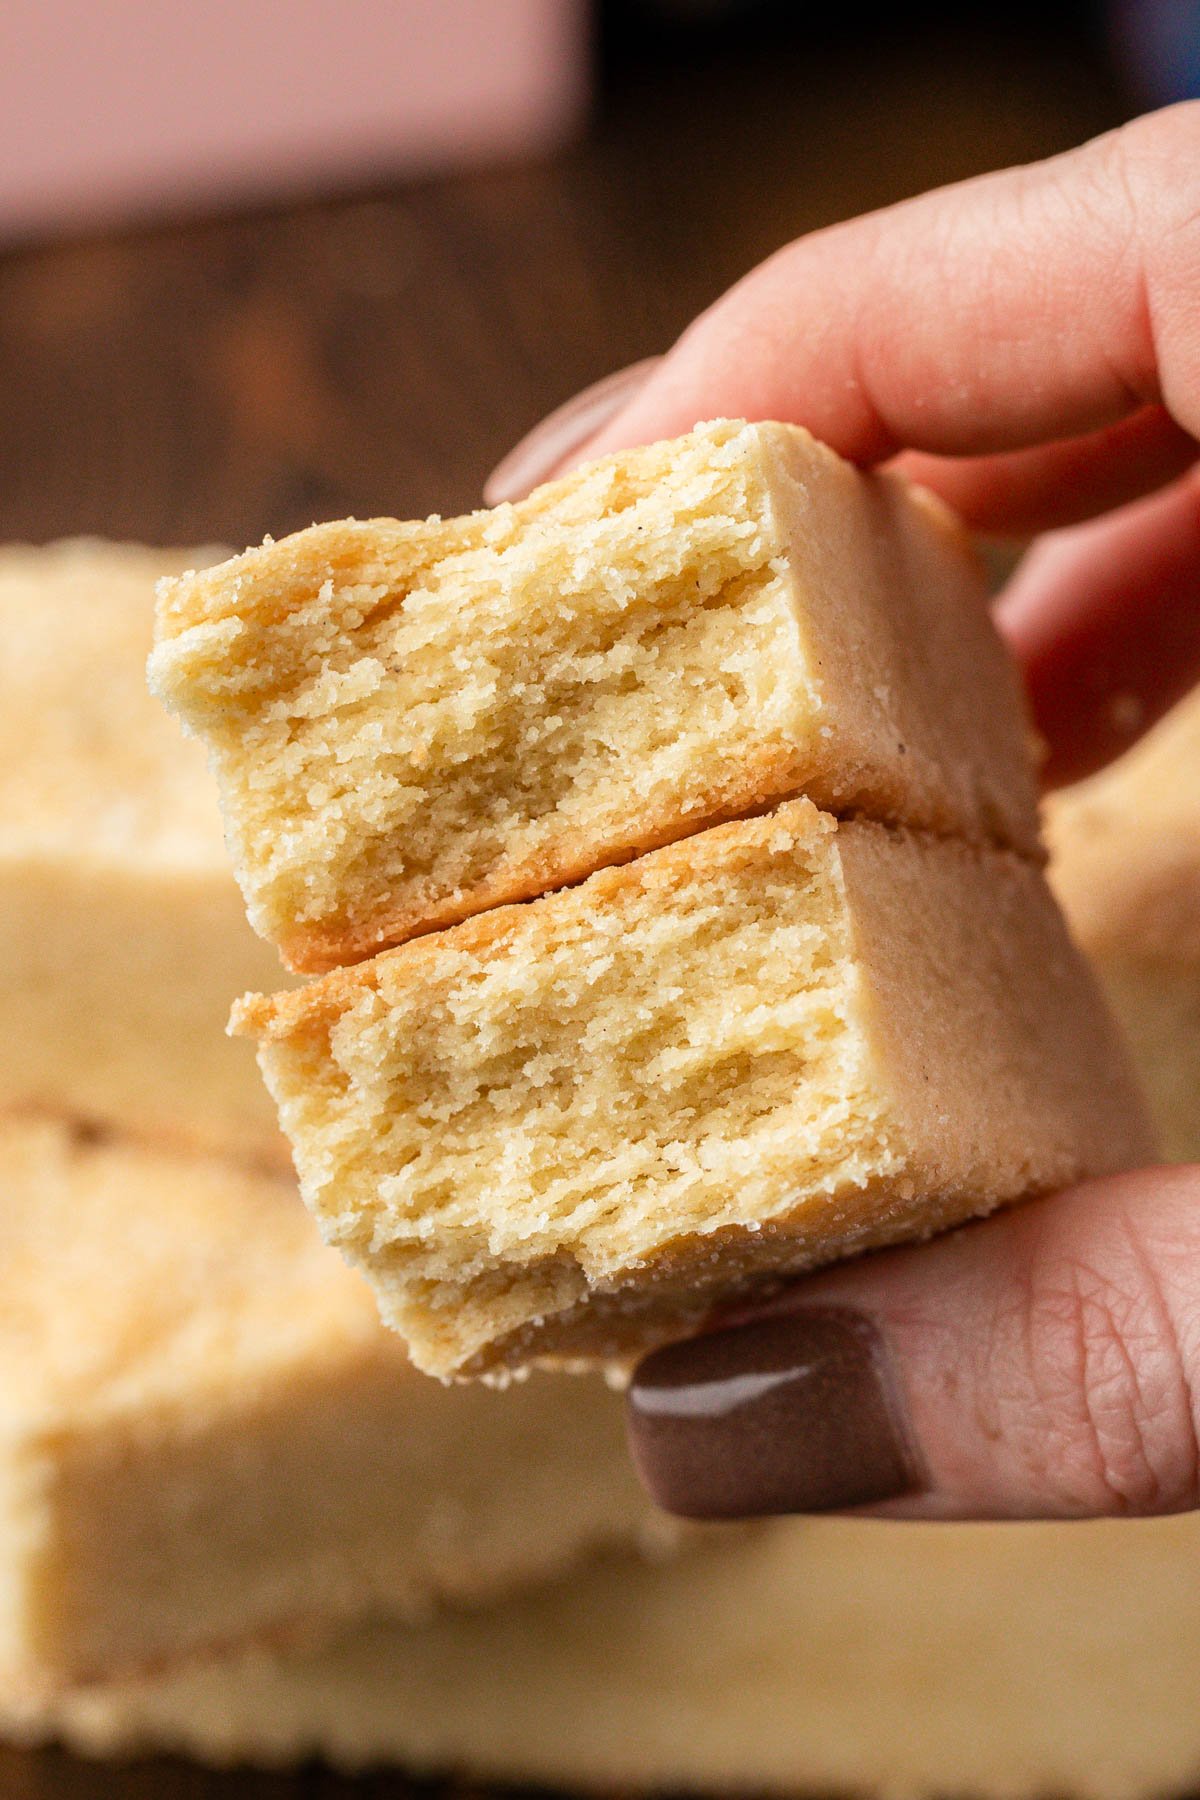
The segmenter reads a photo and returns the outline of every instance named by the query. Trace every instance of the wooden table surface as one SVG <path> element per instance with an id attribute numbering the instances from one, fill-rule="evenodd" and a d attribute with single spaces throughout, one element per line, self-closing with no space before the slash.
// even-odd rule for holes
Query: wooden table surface
<path id="1" fill-rule="evenodd" d="M 1120 105 L 1103 71 L 1069 45 L 1006 41 L 999 27 L 992 37 L 850 45 L 720 58 L 718 67 L 631 68 L 609 93 L 586 142 L 555 161 L 231 219 L 28 247 L 0 256 L 0 538 L 38 541 L 80 532 L 166 543 L 246 543 L 330 516 L 451 512 L 477 504 L 482 477 L 521 431 L 557 402 L 610 369 L 665 347 L 687 319 L 749 265 L 795 234 L 951 179 L 1056 152 L 1115 121 Z M 316 1769 L 295 1776 L 215 1776 L 180 1763 L 153 1762 L 122 1769 L 0 1749 L 0 1800 L 375 1800 L 420 1792 L 397 1775 L 345 1782 Z"/>

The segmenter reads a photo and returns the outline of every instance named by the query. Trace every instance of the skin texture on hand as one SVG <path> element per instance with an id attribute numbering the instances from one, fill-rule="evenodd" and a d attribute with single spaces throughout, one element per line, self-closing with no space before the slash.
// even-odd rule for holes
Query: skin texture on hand
<path id="1" fill-rule="evenodd" d="M 496 473 L 487 497 L 500 501 L 599 453 L 678 434 L 715 416 L 793 420 L 862 466 L 891 461 L 938 492 L 984 532 L 1043 535 L 998 601 L 997 618 L 1024 669 L 1052 783 L 1076 778 L 1115 756 L 1200 678 L 1200 102 L 1152 114 L 1060 158 L 960 184 L 798 240 L 762 264 L 695 321 L 669 353 L 563 408 Z M 797 1284 L 768 1308 L 647 1358 L 631 1386 L 629 1413 L 634 1458 L 653 1494 L 670 1509 L 702 1517 L 852 1508 L 913 1518 L 1064 1517 L 1168 1511 L 1200 1506 L 1200 1168 L 1138 1172 L 1086 1186 L 921 1246 L 863 1259 Z"/>
<path id="2" fill-rule="evenodd" d="M 742 1458 L 753 1431 L 763 1353 L 750 1318 L 646 1359 L 630 1390 L 629 1415 L 634 1458 L 653 1495 L 670 1510 L 703 1517 L 864 1507 L 887 1516 L 926 1519 L 1077 1517 L 1178 1511 L 1197 1505 L 1200 1348 L 1200 1170 L 1164 1169 L 1095 1182 L 914 1247 L 865 1258 L 797 1284 L 772 1304 L 774 1370 L 783 1367 L 784 1321 L 794 1326 L 791 1391 L 777 1378 L 771 1390 L 773 1457 L 748 1468 Z M 833 1378 L 845 1357 L 818 1327 L 828 1317 L 854 1318 L 872 1338 L 871 1377 Z M 669 1444 L 661 1433 L 667 1385 L 686 1394 L 686 1422 Z M 715 1508 L 695 1468 L 726 1469 L 724 1503 Z M 744 1471 L 735 1505 L 728 1502 L 729 1464 Z M 889 1492 L 881 1488 L 879 1471 L 896 1470 Z"/>

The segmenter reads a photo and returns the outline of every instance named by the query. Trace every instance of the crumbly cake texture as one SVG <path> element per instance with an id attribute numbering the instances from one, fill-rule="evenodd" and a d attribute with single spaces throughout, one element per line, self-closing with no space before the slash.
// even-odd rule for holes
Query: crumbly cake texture
<path id="1" fill-rule="evenodd" d="M 994 1207 L 1148 1157 L 1152 1144 L 1113 1030 L 1040 872 L 1017 855 L 859 821 L 840 824 L 802 799 L 765 816 L 715 828 L 524 906 L 499 909 L 278 997 L 249 996 L 234 1016 L 254 1036 L 309 1203 L 325 1236 L 365 1271 L 420 1368 L 467 1376 L 552 1357 L 621 1357 L 680 1330 L 741 1287 L 859 1250 L 937 1231 Z"/>
<path id="2" fill-rule="evenodd" d="M 197 1158 L 76 1140 L 62 1125 L 32 1121 L 0 1127 L 0 1693 L 32 1700 L 65 1685 L 254 1639 L 306 1632 L 370 1612 L 414 1613 L 443 1598 L 479 1598 L 559 1568 L 583 1549 L 633 1536 L 650 1512 L 627 1467 L 619 1400 L 597 1380 L 534 1380 L 500 1395 L 483 1388 L 448 1390 L 414 1372 L 396 1335 L 383 1329 L 367 1287 L 320 1243 L 292 1185 Z"/>
<path id="3" fill-rule="evenodd" d="M 1200 690 L 1182 703 L 1132 750 L 1103 773 L 1054 798 L 1048 809 L 1047 832 L 1053 855 L 1052 880 L 1076 936 L 1092 962 L 1131 1049 L 1168 1157 L 1178 1161 L 1200 1160 Z"/>
<path id="4" fill-rule="evenodd" d="M 208 745 L 218 778 L 234 861 L 252 923 L 296 970 L 321 971 L 490 907 L 542 893 L 647 849 L 803 792 L 834 813 L 854 811 L 1034 852 L 1038 837 L 1026 728 L 1015 676 L 987 615 L 980 573 L 962 530 L 933 498 L 888 475 L 862 475 L 794 426 L 725 422 L 597 462 L 519 502 L 454 520 L 342 522 L 317 527 L 161 586 L 152 687 Z"/>
<path id="5" fill-rule="evenodd" d="M 145 658 L 151 643 L 155 581 L 220 552 L 168 552 L 82 540 L 43 548 L 0 548 L 0 1103 L 0 1112 L 58 1111 L 146 1138 L 287 1166 L 287 1151 L 247 1047 L 224 1039 L 228 1006 L 236 993 L 277 980 L 274 959 L 248 927 L 225 852 L 214 787 L 199 746 L 187 741 L 145 690 Z"/>
<path id="6" fill-rule="evenodd" d="M 1200 1586 L 1186 1575 L 1200 1551 L 1196 1517 L 1096 1524 L 973 1526 L 794 1521 L 718 1543 L 667 1568 L 610 1562 L 559 1586 L 416 1629 L 381 1624 L 360 1630 L 324 1653 L 277 1660 L 258 1653 L 167 1681 L 73 1696 L 50 1714 L 23 1720 L 26 1736 L 56 1733 L 90 1754 L 172 1749 L 215 1763 L 291 1764 L 317 1755 L 350 1768 L 398 1762 L 412 1771 L 574 1791 L 819 1794 L 858 1793 L 899 1800 L 968 1793 L 984 1800 L 1135 1800 L 1194 1791 L 1199 1775 Z"/>

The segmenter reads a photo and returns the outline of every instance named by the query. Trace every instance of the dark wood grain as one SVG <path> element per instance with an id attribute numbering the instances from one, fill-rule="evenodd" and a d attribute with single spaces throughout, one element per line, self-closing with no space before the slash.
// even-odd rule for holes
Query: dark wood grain
<path id="1" fill-rule="evenodd" d="M 452 511 L 476 503 L 483 475 L 514 438 L 547 408 L 608 369 L 667 345 L 688 318 L 750 264 L 795 233 L 957 176 L 1060 149 L 1110 121 L 1113 102 L 1094 71 L 1066 52 L 1054 58 L 969 40 L 932 57 L 913 46 L 865 58 L 849 51 L 634 85 L 607 111 L 589 142 L 557 162 L 248 217 L 31 249 L 0 261 L 0 536 L 38 541 L 77 531 L 164 541 L 248 542 L 328 515 Z"/>
<path id="2" fill-rule="evenodd" d="M 460 510 L 477 503 L 482 477 L 516 437 L 549 407 L 609 369 L 666 346 L 688 318 L 749 265 L 794 234 L 949 179 L 1060 150 L 1112 122 L 1117 107 L 1103 74 L 1068 47 L 1023 46 L 985 37 L 866 47 L 723 60 L 709 71 L 642 73 L 609 102 L 587 142 L 556 162 L 236 218 L 29 248 L 0 260 L 0 537 L 40 540 L 81 532 L 165 542 L 242 544 L 328 516 Z M 171 1761 L 120 1768 L 0 1751 L 0 1800 L 374 1800 L 421 1792 L 396 1775 L 346 1783 L 317 1769 L 285 1776 L 217 1776 Z"/>

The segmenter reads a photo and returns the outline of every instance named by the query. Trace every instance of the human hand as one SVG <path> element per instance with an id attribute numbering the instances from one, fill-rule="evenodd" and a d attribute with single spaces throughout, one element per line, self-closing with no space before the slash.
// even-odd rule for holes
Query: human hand
<path id="1" fill-rule="evenodd" d="M 961 184 L 796 241 L 754 271 L 693 324 L 668 355 L 584 394 L 521 444 L 489 482 L 488 499 L 510 498 L 590 455 L 684 431 L 717 416 L 794 420 L 861 465 L 894 460 L 985 532 L 1043 534 L 997 603 L 997 618 L 1024 669 L 1052 783 L 1076 777 L 1112 757 L 1200 677 L 1200 103 L 1153 114 L 1059 159 Z M 968 1228 L 923 1247 L 887 1252 L 804 1280 L 763 1310 L 646 1359 L 630 1391 L 634 1453 L 651 1490 L 669 1509 L 701 1516 L 861 1507 L 905 1517 L 1079 1516 L 1178 1510 L 1200 1505 L 1200 1168 L 1124 1174 Z"/>

